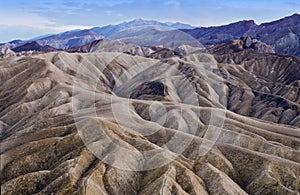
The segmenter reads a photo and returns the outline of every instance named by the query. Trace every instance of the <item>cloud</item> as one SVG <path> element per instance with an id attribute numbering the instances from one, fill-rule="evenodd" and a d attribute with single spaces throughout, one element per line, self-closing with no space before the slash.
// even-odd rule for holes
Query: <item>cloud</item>
<path id="1" fill-rule="evenodd" d="M 58 25 L 56 22 L 52 21 L 45 17 L 43 17 L 35 13 L 28 12 L 23 10 L 18 10 L 19 14 L 8 14 L 12 12 L 9 10 L 5 10 L 7 11 L 1 11 L 0 14 L 0 18 L 6 18 L 2 20 L 0 20 L 0 26 L 14 27 L 18 26 L 29 27 L 36 29 L 48 30 L 54 32 L 58 32 L 73 29 L 80 29 L 91 28 L 91 26 L 79 25 Z"/>
<path id="2" fill-rule="evenodd" d="M 13 26 L 23 25 L 25 24 L 28 26 L 34 26 L 49 25 L 53 25 L 54 23 L 47 19 L 36 14 L 31 13 L 27 13 L 23 11 L 21 11 L 17 14 L 10 14 L 13 12 L 9 11 L 5 11 L 5 10 L 0 12 L 0 18 L 4 18 L 0 20 L 0 25 Z"/>

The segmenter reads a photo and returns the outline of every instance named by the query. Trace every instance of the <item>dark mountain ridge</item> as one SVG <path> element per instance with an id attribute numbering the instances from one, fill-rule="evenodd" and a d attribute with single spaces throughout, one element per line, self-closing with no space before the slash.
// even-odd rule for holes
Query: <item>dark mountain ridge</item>
<path id="1" fill-rule="evenodd" d="M 252 20 L 244 20 L 226 25 L 210 27 L 203 27 L 192 29 L 183 29 L 183 27 L 188 28 L 192 28 L 192 26 L 180 23 L 163 23 L 152 20 L 145 20 L 139 19 L 115 25 L 110 25 L 102 27 L 96 27 L 91 29 L 81 30 L 76 30 L 49 36 L 36 40 L 42 46 L 48 45 L 60 49 L 67 49 L 81 46 L 100 39 L 120 40 L 126 43 L 130 43 L 143 46 L 156 46 L 161 44 L 165 47 L 175 48 L 182 44 L 195 46 L 195 42 L 198 42 L 198 46 L 201 45 L 208 47 L 228 42 L 234 39 L 238 39 L 244 36 L 249 36 L 254 39 L 261 41 L 271 46 L 276 53 L 300 56 L 300 14 L 296 14 L 283 18 L 279 20 L 258 25 Z M 29 42 L 17 40 L 6 44 L 11 48 L 15 48 Z"/>
<path id="2" fill-rule="evenodd" d="M 15 52 L 36 51 L 48 52 L 57 51 L 57 49 L 48 45 L 43 46 L 41 45 L 36 41 L 32 41 L 32 42 L 27 43 L 23 45 L 12 49 Z"/>
<path id="3" fill-rule="evenodd" d="M 206 47 L 219 44 L 222 43 L 227 42 L 234 39 L 238 39 L 242 36 L 249 30 L 253 27 L 257 26 L 253 20 L 244 20 L 246 21 L 241 21 L 234 23 L 228 24 L 228 25 L 209 27 L 203 27 L 190 30 L 183 30 L 184 33 L 185 31 L 188 35 L 189 34 L 201 42 Z"/>
<path id="4" fill-rule="evenodd" d="M 276 21 L 260 24 L 262 25 L 252 27 L 249 31 L 245 33 L 246 36 L 250 36 L 257 39 L 261 40 L 266 43 L 272 45 L 276 53 L 284 54 L 288 54 L 293 55 L 300 56 L 300 14 L 294 14 L 294 15 L 286 17 L 282 19 Z"/>

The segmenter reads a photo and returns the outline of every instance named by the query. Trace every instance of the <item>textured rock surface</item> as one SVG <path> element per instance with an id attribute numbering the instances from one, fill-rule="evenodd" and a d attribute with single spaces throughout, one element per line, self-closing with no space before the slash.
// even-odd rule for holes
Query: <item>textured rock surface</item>
<path id="1" fill-rule="evenodd" d="M 32 42 L 30 42 L 18 47 L 13 48 L 12 50 L 16 52 L 22 52 L 31 51 L 35 51 L 48 52 L 57 51 L 57 49 L 52 47 L 48 45 L 44 46 L 40 45 L 38 42 L 34 41 Z"/>
<path id="2" fill-rule="evenodd" d="M 3 45 L 5 46 L 1 46 L 0 49 L 0 58 L 11 57 L 16 55 L 13 51 L 8 48 L 10 47 Z"/>
<path id="3" fill-rule="evenodd" d="M 294 14 L 294 15 L 272 22 L 262 24 L 256 27 L 252 27 L 249 31 L 245 33 L 245 36 L 250 36 L 258 39 L 272 46 L 276 53 L 293 55 L 300 56 L 300 14 Z"/>
<path id="4" fill-rule="evenodd" d="M 256 53 L 252 48 L 235 51 L 221 52 L 223 45 L 210 50 L 217 61 L 210 55 L 195 51 L 187 56 L 154 59 L 117 53 L 76 53 L 56 52 L 17 58 L 5 58 L 0 60 L 0 107 L 1 163 L 1 194 L 160 194 L 298 194 L 300 190 L 300 162 L 299 73 L 299 59 L 295 57 Z M 170 155 L 142 155 L 142 150 L 163 149 L 170 151 Z M 138 167 L 147 167 L 162 160 L 169 161 L 165 165 L 142 171 L 128 171 Z M 177 147 L 186 144 L 185 140 L 190 140 L 185 149 L 172 160 L 167 160 L 177 153 Z M 127 157 L 114 143 L 133 152 Z M 180 140 L 173 145 L 163 145 L 173 137 Z M 224 121 L 220 129 L 216 130 L 213 126 L 219 126 L 219 121 Z M 83 133 L 87 139 L 84 145 L 82 137 Z M 164 113 L 162 109 L 168 111 L 166 115 L 160 115 Z M 158 120 L 165 117 L 165 121 Z M 192 128 L 197 127 L 193 133 Z"/>
<path id="5" fill-rule="evenodd" d="M 272 54 L 270 53 L 260 54 L 252 48 L 244 49 L 243 48 L 240 40 L 236 40 L 229 43 L 217 46 L 210 49 L 210 52 L 214 54 L 216 59 L 220 64 L 220 69 L 223 75 L 227 79 L 229 90 L 229 97 L 228 108 L 233 111 L 240 114 L 257 118 L 276 123 L 288 124 L 300 127 L 299 121 L 300 109 L 300 92 L 299 88 L 300 72 L 300 59 L 296 57 L 290 56 Z"/>
<path id="6" fill-rule="evenodd" d="M 245 21 L 241 21 L 226 25 L 210 27 L 205 27 L 197 28 L 189 30 L 190 29 L 186 30 L 183 31 L 189 34 L 201 42 L 204 46 L 208 47 L 209 46 L 216 45 L 227 42 L 231 40 L 240 38 L 242 36 L 253 27 L 257 26 L 253 20 L 247 20 Z"/>
<path id="7" fill-rule="evenodd" d="M 243 36 L 249 36 L 265 43 L 271 46 L 276 53 L 293 55 L 300 56 L 300 14 L 294 14 L 294 15 L 283 18 L 279 20 L 261 24 L 257 26 L 252 20 L 248 21 L 244 21 L 233 23 L 228 25 L 205 28 L 204 27 L 200 28 L 184 30 L 187 33 L 191 35 L 200 41 L 203 45 L 207 47 L 219 44 L 225 43 L 233 39 L 237 39 Z"/>

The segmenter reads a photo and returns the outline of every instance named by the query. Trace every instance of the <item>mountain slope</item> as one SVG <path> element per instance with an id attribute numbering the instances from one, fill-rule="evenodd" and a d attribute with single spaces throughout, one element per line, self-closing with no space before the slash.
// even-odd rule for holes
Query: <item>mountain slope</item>
<path id="1" fill-rule="evenodd" d="M 300 74 L 296 74 L 300 72 L 300 59 L 294 56 L 280 55 L 269 53 L 259 53 L 252 48 L 242 49 L 243 40 L 236 40 L 235 41 L 210 48 L 209 51 L 214 55 L 216 60 L 220 63 L 220 70 L 228 82 L 229 92 L 231 95 L 229 97 L 228 108 L 234 112 L 244 115 L 262 119 L 266 121 L 277 123 L 287 124 L 300 127 Z"/>
<path id="2" fill-rule="evenodd" d="M 125 22 L 115 25 L 109 25 L 102 27 L 97 27 L 90 29 L 92 30 L 98 34 L 103 36 L 106 38 L 108 38 L 112 36 L 117 33 L 124 32 L 125 30 L 134 29 L 150 29 L 165 30 L 184 29 L 190 29 L 194 28 L 194 27 L 190 25 L 177 22 L 178 23 L 165 23 L 152 20 L 134 19 L 136 20 L 128 21 L 130 22 Z"/>
<path id="3" fill-rule="evenodd" d="M 13 51 L 8 48 L 10 47 L 3 45 L 5 46 L 0 46 L 0 58 L 2 58 L 14 56 L 16 55 Z"/>
<path id="4" fill-rule="evenodd" d="M 300 56 L 300 14 L 295 14 L 284 18 L 274 22 L 264 23 L 251 29 L 245 34 L 254 38 L 261 40 L 266 43 L 272 45 L 274 48 L 275 52 L 282 54 L 288 54 L 293 55 Z"/>
<path id="5" fill-rule="evenodd" d="M 15 40 L 11 41 L 7 43 L 0 43 L 0 46 L 4 46 L 5 45 L 9 47 L 9 48 L 13 48 L 21 45 L 24 44 L 24 41 L 20 40 Z"/>
<path id="6" fill-rule="evenodd" d="M 109 25 L 101 27 L 95 27 L 90 29 L 80 30 L 74 30 L 52 35 L 43 35 L 27 41 L 17 40 L 6 43 L 10 48 L 18 47 L 33 41 L 37 41 L 40 45 L 44 46 L 48 45 L 55 48 L 60 49 L 69 49 L 74 47 L 78 47 L 89 43 L 95 40 L 98 40 L 104 38 L 108 38 L 113 35 L 120 32 L 125 33 L 125 30 L 131 29 L 131 31 L 136 28 L 143 29 L 154 29 L 166 31 L 164 30 L 170 30 L 182 28 L 190 29 L 195 27 L 190 25 L 177 22 L 175 23 L 166 23 L 150 20 L 137 19 L 128 22 L 124 22 L 116 25 Z M 0 44 L 0 45 L 4 45 L 5 43 Z"/>
<path id="7" fill-rule="evenodd" d="M 83 45 L 95 40 L 104 38 L 91 30 L 77 30 L 75 31 L 70 31 L 59 34 L 46 37 L 36 40 L 38 43 L 44 46 L 47 45 L 60 49 L 66 49 Z"/>
<path id="8" fill-rule="evenodd" d="M 213 27 L 209 27 L 207 28 L 203 27 L 190 30 L 184 30 L 185 33 L 189 34 L 195 38 L 206 47 L 223 43 L 227 42 L 234 39 L 238 39 L 242 36 L 250 29 L 256 26 L 257 26 L 253 20 L 248 20 L 250 21 L 242 21 L 226 25 Z"/>
<path id="9" fill-rule="evenodd" d="M 204 27 L 194 29 L 184 30 L 183 31 L 191 35 L 198 40 L 202 44 L 207 47 L 219 44 L 225 43 L 233 39 L 238 39 L 244 36 L 249 36 L 255 39 L 257 39 L 272 46 L 275 52 L 281 54 L 287 54 L 291 55 L 300 56 L 300 14 L 294 14 L 294 15 L 283 18 L 279 20 L 267 23 L 256 25 L 253 20 L 236 22 L 228 25 L 213 27 L 204 28 Z"/>
<path id="10" fill-rule="evenodd" d="M 162 31 L 149 27 L 149 29 L 142 29 L 136 28 L 123 31 L 115 34 L 109 37 L 109 39 L 115 40 L 119 40 L 126 43 L 130 44 L 134 44 L 144 46 L 156 46 L 161 45 L 164 47 L 169 48 L 173 48 L 173 49 L 182 45 L 189 45 L 195 47 L 199 47 L 204 48 L 204 46 L 196 39 L 190 35 L 179 30 Z"/>
<path id="11" fill-rule="evenodd" d="M 55 52 L 18 58 L 8 58 L 0 59 L 0 90 L 1 194 L 52 194 L 225 194 L 297 194 L 300 190 L 300 164 L 299 76 L 292 73 L 299 72 L 299 58 L 271 54 L 259 53 L 252 48 L 234 49 L 221 52 L 222 48 L 241 48 L 243 39 L 226 44 L 214 47 L 208 51 L 216 57 L 200 50 L 183 56 L 173 56 L 169 58 L 155 59 L 112 52 L 75 53 Z M 252 103 L 255 110 L 248 112 L 247 109 Z"/>
<path id="12" fill-rule="evenodd" d="M 4 43 L 1 45 L 6 45 L 12 49 L 23 46 L 26 44 L 30 44 L 33 42 L 35 42 L 42 46 L 48 46 L 59 49 L 68 49 L 74 47 L 78 47 L 89 43 L 95 40 L 97 40 L 102 38 L 104 38 L 91 30 L 71 30 L 73 31 L 69 31 L 58 34 L 56 34 L 48 36 L 41 36 L 36 38 L 38 39 L 24 40 L 18 40 L 12 41 L 8 43 Z"/>
<path id="13" fill-rule="evenodd" d="M 151 46 L 164 45 L 164 47 L 175 48 L 183 44 L 186 45 L 201 47 L 201 45 L 208 47 L 220 44 L 225 43 L 231 40 L 249 36 L 270 45 L 276 53 L 300 56 L 300 30 L 300 14 L 294 14 L 294 15 L 286 17 L 277 21 L 256 25 L 253 20 L 245 20 L 222 26 L 193 28 L 192 26 L 180 23 L 164 23 L 151 20 L 145 20 L 139 19 L 128 22 L 124 22 L 117 25 L 110 25 L 102 27 L 97 27 L 86 30 L 76 30 L 37 39 L 36 41 L 43 46 L 48 45 L 60 49 L 69 49 L 74 47 L 78 47 L 103 38 L 111 40 L 121 40 L 122 42 L 134 44 L 142 46 Z M 17 40 L 5 44 L 12 48 L 20 46 L 32 41 L 25 41 Z"/>
<path id="14" fill-rule="evenodd" d="M 37 51 L 48 52 L 57 51 L 57 49 L 48 45 L 44 46 L 40 45 L 38 42 L 34 41 L 32 42 L 30 42 L 25 44 L 18 47 L 13 48 L 12 50 L 15 52 L 32 51 Z"/>

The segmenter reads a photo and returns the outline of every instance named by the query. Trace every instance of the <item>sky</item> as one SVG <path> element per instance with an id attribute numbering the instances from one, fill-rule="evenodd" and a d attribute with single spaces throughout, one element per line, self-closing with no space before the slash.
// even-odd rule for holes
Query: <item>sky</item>
<path id="1" fill-rule="evenodd" d="M 17 39 L 29 39 L 40 35 L 47 34 L 57 33 L 75 29 L 85 29 L 97 26 L 104 26 L 110 24 L 117 24 L 122 22 L 140 18 L 145 19 L 151 19 L 166 22 L 181 22 L 191 24 L 195 26 L 213 26 L 225 24 L 241 20 L 253 19 L 258 24 L 279 19 L 294 13 L 300 13 L 300 0 L 211 0 L 207 1 L 199 0 L 0 0 L 0 42 L 5 42 Z"/>

